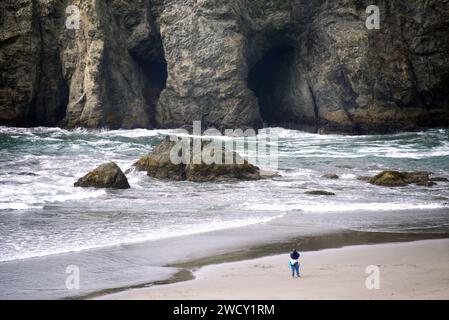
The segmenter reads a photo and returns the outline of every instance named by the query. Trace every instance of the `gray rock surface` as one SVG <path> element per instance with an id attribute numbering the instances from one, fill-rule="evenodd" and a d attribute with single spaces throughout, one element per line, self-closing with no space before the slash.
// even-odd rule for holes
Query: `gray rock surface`
<path id="1" fill-rule="evenodd" d="M 174 164 L 170 155 L 175 149 L 176 142 L 172 142 L 167 136 L 151 153 L 143 157 L 133 164 L 133 168 L 139 171 L 146 171 L 148 176 L 163 180 L 168 180 L 181 181 L 185 180 L 193 182 L 222 182 L 244 180 L 258 180 L 272 177 L 272 175 L 261 175 L 260 169 L 242 158 L 235 152 L 222 148 L 218 148 L 212 147 L 212 143 L 204 140 L 200 151 L 195 153 L 191 140 L 188 160 L 184 163 Z M 216 163 L 206 164 L 203 160 L 205 154 L 213 155 L 214 159 L 218 158 L 222 158 L 222 163 Z M 233 163 L 226 163 L 225 159 L 232 159 Z M 215 153 L 218 149 L 219 155 L 215 158 Z"/>
<path id="2" fill-rule="evenodd" d="M 175 145 L 175 142 L 170 141 L 169 137 L 166 137 L 157 147 L 153 149 L 151 153 L 140 158 L 132 167 L 139 171 L 146 171 L 149 176 L 159 179 L 166 180 L 171 180 L 180 181 L 186 179 L 185 172 L 185 164 L 174 164 L 171 160 L 170 156 L 170 152 Z"/>
<path id="3" fill-rule="evenodd" d="M 118 166 L 114 162 L 110 162 L 105 164 L 101 165 L 78 180 L 74 185 L 76 187 L 84 187 L 105 188 L 122 189 L 126 189 L 131 188 L 126 177 Z"/>
<path id="4" fill-rule="evenodd" d="M 33 126 L 37 125 L 99 128 L 174 127 L 191 125 L 193 120 L 202 120 L 203 125 L 219 128 L 260 128 L 264 123 L 318 132 L 381 133 L 449 125 L 449 0 L 377 1 L 381 15 L 381 30 L 369 30 L 365 27 L 366 9 L 373 2 L 365 0 L 328 1 L 284 0 L 153 0 L 70 1 L 81 9 L 80 30 L 69 30 L 64 27 L 68 1 L 44 0 L 4 0 L 0 4 L 0 125 Z"/>
<path id="5" fill-rule="evenodd" d="M 150 127 L 154 117 L 154 109 L 162 86 L 152 74 L 152 68 L 164 63 L 159 33 L 154 30 L 149 7 L 149 2 L 136 0 L 128 1 L 86 1 L 78 0 L 61 2 L 54 0 L 5 0 L 0 3 L 0 72 L 2 80 L 0 84 L 0 124 L 24 126 L 53 126 L 97 128 L 101 127 L 120 128 Z M 69 16 L 65 11 L 69 4 L 78 6 L 80 10 L 80 26 L 78 30 L 66 28 L 66 20 Z"/>

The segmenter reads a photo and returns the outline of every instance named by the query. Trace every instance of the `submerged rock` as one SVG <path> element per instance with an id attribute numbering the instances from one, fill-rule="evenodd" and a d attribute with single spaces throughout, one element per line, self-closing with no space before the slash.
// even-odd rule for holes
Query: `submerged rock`
<path id="1" fill-rule="evenodd" d="M 338 165 L 335 167 L 339 168 L 344 169 L 353 169 L 353 167 L 349 165 Z"/>
<path id="2" fill-rule="evenodd" d="M 431 187 L 436 185 L 438 184 L 432 181 L 420 181 L 415 183 L 417 184 L 415 185 L 420 186 Z"/>
<path id="3" fill-rule="evenodd" d="M 321 190 L 314 190 L 310 191 L 306 191 L 305 194 L 310 195 L 318 195 L 329 196 L 333 196 L 337 195 L 335 193 Z"/>
<path id="4" fill-rule="evenodd" d="M 370 183 L 374 185 L 392 187 L 399 187 L 406 186 L 411 184 L 415 184 L 420 186 L 424 186 L 431 187 L 437 184 L 431 180 L 432 173 L 424 171 L 412 172 L 403 172 L 395 171 L 387 170 L 389 171 L 384 171 L 366 180 Z"/>
<path id="5" fill-rule="evenodd" d="M 448 179 L 444 177 L 432 177 L 430 180 L 433 182 L 449 182 L 449 179 Z"/>
<path id="6" fill-rule="evenodd" d="M 180 181 L 185 180 L 195 182 L 223 182 L 235 180 L 257 180 L 262 179 L 267 176 L 262 175 L 258 167 L 251 164 L 236 153 L 225 148 L 218 149 L 213 147 L 213 144 L 207 141 L 203 141 L 201 151 L 194 153 L 191 145 L 190 149 L 189 162 L 185 163 L 174 164 L 171 159 L 171 153 L 175 151 L 176 142 L 171 142 L 168 136 L 149 154 L 143 157 L 133 164 L 134 169 L 140 171 L 146 171 L 149 176 L 160 179 Z M 213 159 L 222 159 L 222 164 L 213 163 L 209 164 L 204 163 L 203 158 L 206 154 Z M 225 162 L 226 159 L 234 159 L 230 165 Z M 216 155 L 217 149 L 220 154 Z"/>
<path id="7" fill-rule="evenodd" d="M 442 201 L 448 201 L 449 199 L 449 198 L 442 196 L 436 196 L 432 197 L 433 200 Z"/>
<path id="8" fill-rule="evenodd" d="M 105 164 L 101 165 L 78 180 L 74 185 L 76 187 L 84 187 L 105 188 L 122 189 L 126 189 L 131 188 L 126 177 L 120 168 L 113 162 L 110 162 Z"/>
<path id="9" fill-rule="evenodd" d="M 327 179 L 336 180 L 340 178 L 338 175 L 334 174 L 326 174 L 322 176 L 322 178 Z"/>
<path id="10" fill-rule="evenodd" d="M 370 176 L 359 176 L 358 175 L 357 180 L 367 182 L 369 182 L 371 178 Z"/>

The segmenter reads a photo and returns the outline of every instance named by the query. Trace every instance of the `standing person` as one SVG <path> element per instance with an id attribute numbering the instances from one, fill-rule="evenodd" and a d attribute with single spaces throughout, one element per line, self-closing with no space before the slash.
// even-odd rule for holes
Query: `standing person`
<path id="1" fill-rule="evenodd" d="M 297 277 L 300 277 L 299 270 L 299 259 L 300 255 L 295 248 L 292 253 L 290 255 L 290 262 L 289 264 L 292 271 L 292 277 L 294 277 L 296 272 Z"/>

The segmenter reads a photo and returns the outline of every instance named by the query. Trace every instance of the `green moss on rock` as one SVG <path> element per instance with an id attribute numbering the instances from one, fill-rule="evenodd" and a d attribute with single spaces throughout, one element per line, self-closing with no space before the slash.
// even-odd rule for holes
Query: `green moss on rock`
<path id="1" fill-rule="evenodd" d="M 392 187 L 400 187 L 407 186 L 411 184 L 415 184 L 421 186 L 425 186 L 430 187 L 436 185 L 436 184 L 431 178 L 432 173 L 426 171 L 410 172 L 403 172 L 387 170 L 382 172 L 367 180 L 370 183 L 374 185 Z"/>

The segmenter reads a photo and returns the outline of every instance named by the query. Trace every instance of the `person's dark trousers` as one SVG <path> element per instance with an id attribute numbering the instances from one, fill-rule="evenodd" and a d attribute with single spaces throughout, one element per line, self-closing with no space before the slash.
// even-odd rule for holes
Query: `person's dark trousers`
<path id="1" fill-rule="evenodd" d="M 296 274 L 299 278 L 300 274 L 299 276 L 299 263 L 295 263 L 294 265 L 293 263 L 291 270 L 292 268 L 292 277 L 294 277 L 295 276 L 295 271 L 296 273 Z"/>

